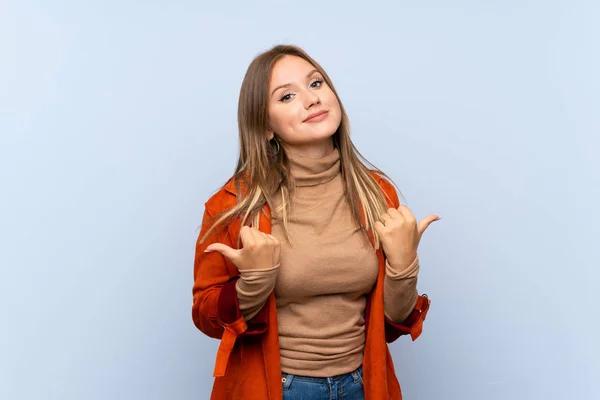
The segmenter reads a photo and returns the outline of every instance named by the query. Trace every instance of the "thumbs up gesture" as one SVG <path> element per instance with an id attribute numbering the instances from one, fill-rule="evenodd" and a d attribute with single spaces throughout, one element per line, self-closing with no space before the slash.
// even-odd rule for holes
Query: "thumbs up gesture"
<path id="1" fill-rule="evenodd" d="M 438 215 L 429 215 L 417 223 L 416 218 L 409 208 L 401 204 L 398 208 L 389 208 L 386 213 L 381 214 L 379 221 L 375 222 L 374 228 L 379 235 L 381 242 L 389 264 L 399 271 L 401 271 L 409 266 L 413 262 L 417 255 L 417 249 L 421 238 L 424 232 L 431 223 L 440 219 Z"/>
<path id="2" fill-rule="evenodd" d="M 258 269 L 268 269 L 279 265 L 280 261 L 280 244 L 278 240 L 270 234 L 266 234 L 253 227 L 243 226 L 240 231 L 240 238 L 243 245 L 243 249 L 234 249 L 222 243 L 212 243 L 203 251 L 208 252 L 217 251 L 230 260 L 240 271 Z"/>

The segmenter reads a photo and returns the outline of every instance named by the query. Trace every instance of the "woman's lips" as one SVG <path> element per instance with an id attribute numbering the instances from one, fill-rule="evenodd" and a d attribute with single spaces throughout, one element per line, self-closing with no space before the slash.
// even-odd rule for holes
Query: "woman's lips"
<path id="1" fill-rule="evenodd" d="M 304 121 L 304 122 L 309 123 L 319 122 L 322 121 L 327 118 L 328 114 L 328 112 L 326 111 L 324 112 L 319 114 Z"/>

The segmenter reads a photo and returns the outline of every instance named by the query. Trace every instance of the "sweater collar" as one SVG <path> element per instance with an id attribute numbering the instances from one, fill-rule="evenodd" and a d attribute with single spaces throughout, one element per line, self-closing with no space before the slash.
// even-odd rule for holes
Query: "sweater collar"
<path id="1" fill-rule="evenodd" d="M 296 182 L 296 186 L 302 187 L 307 186 L 313 186 L 325 183 L 330 181 L 336 177 L 340 171 L 341 166 L 339 149 L 335 147 L 332 152 L 320 158 L 314 158 L 286 151 L 287 156 L 290 164 L 290 173 Z"/>

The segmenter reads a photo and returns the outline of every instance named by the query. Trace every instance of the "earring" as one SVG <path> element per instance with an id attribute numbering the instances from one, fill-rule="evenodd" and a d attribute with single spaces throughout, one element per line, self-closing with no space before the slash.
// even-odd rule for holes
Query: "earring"
<path id="1" fill-rule="evenodd" d="M 275 142 L 277 149 L 274 154 L 271 154 L 274 156 L 278 154 L 280 150 L 280 145 L 278 141 L 274 139 L 272 140 L 267 140 L 268 143 L 271 144 L 271 142 Z"/>

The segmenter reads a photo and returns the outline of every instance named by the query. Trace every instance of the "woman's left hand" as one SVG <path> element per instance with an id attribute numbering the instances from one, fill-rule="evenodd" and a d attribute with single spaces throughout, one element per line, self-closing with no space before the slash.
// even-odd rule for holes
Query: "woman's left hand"
<path id="1" fill-rule="evenodd" d="M 383 250 L 390 265 L 399 271 L 401 271 L 409 266 L 415 259 L 417 255 L 417 249 L 421 238 L 424 232 L 431 223 L 440 219 L 438 215 L 430 215 L 424 218 L 417 224 L 416 218 L 409 208 L 401 204 L 398 208 L 390 208 L 380 216 L 380 221 L 375 222 L 374 228 L 379 235 Z"/>

